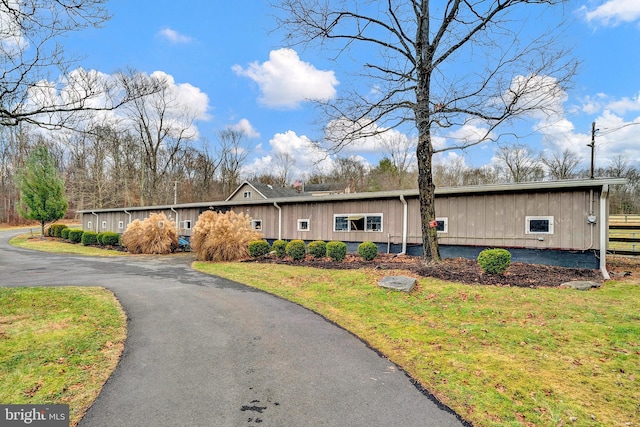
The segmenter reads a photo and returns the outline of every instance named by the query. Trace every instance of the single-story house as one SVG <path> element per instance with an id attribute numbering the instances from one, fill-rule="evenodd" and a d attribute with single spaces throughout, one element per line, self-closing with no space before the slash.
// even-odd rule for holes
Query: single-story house
<path id="1" fill-rule="evenodd" d="M 600 268 L 607 278 L 605 265 L 608 236 L 608 197 L 610 185 L 625 185 L 626 179 L 604 178 L 442 188 L 436 188 L 436 208 L 438 237 L 443 257 L 474 257 L 486 247 L 500 247 L 510 249 L 514 259 L 526 262 L 586 268 Z M 80 211 L 84 230 L 124 232 L 127 225 L 136 219 L 143 219 L 153 212 L 163 212 L 177 222 L 180 235 L 189 236 L 200 214 L 206 210 L 244 212 L 252 218 L 252 226 L 263 233 L 266 239 L 344 241 L 352 252 L 361 241 L 374 241 L 384 252 L 420 255 L 422 250 L 418 190 L 350 193 L 315 196 L 295 191 L 282 191 L 245 181 L 224 201 L 155 206 L 86 210 Z"/>

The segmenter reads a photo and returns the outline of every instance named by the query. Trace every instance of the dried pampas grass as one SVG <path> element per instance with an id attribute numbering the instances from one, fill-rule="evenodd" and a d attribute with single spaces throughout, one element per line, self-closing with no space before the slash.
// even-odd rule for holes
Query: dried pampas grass
<path id="1" fill-rule="evenodd" d="M 135 219 L 127 228 L 122 237 L 122 244 L 130 253 L 137 254 L 168 254 L 174 252 L 178 246 L 178 238 L 175 223 L 163 214 L 152 213 L 150 216 L 142 221 Z"/>
<path id="2" fill-rule="evenodd" d="M 194 227 L 190 243 L 196 258 L 201 261 L 230 261 L 249 257 L 248 244 L 252 241 L 262 239 L 263 235 L 251 228 L 251 217 L 243 213 L 237 214 L 231 210 L 223 214 L 212 211 L 205 211 L 199 217 Z"/>

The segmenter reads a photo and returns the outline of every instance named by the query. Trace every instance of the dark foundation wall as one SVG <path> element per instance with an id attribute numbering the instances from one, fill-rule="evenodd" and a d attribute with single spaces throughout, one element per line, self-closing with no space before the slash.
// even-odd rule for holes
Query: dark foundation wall
<path id="1" fill-rule="evenodd" d="M 532 264 L 538 264 L 574 268 L 599 269 L 599 259 L 597 251 L 576 251 L 544 249 L 506 248 L 511 253 L 513 262 L 520 262 Z M 443 258 L 458 258 L 477 259 L 479 253 L 488 247 L 447 245 L 440 245 L 440 253 Z M 407 247 L 407 255 L 422 256 L 422 245 L 412 245 Z M 391 245 L 390 253 L 399 253 L 401 250 L 401 245 Z M 385 244 L 380 250 L 386 252 L 387 248 Z M 357 252 L 357 245 L 355 251 Z"/>
<path id="2" fill-rule="evenodd" d="M 512 262 L 517 262 L 574 268 L 599 269 L 599 262 L 598 251 L 593 250 L 589 251 L 579 251 L 540 249 L 506 248 L 512 255 Z M 480 252 L 489 247 L 471 246 L 447 245 L 440 245 L 440 251 L 442 258 L 456 258 L 477 259 Z M 377 243 L 379 251 L 379 253 L 387 253 L 396 254 L 401 252 L 402 248 L 401 244 L 395 244 Z M 407 245 L 407 255 L 414 256 L 422 256 L 422 245 Z M 361 242 L 346 242 L 348 253 L 356 254 L 358 246 Z M 274 240 L 268 239 L 269 243 L 272 244 Z M 306 245 L 311 241 L 305 241 Z"/>

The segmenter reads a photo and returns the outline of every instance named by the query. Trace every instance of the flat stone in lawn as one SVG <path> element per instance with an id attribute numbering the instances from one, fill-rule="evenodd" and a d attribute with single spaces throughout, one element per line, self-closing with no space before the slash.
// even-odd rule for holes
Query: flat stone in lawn
<path id="1" fill-rule="evenodd" d="M 392 289 L 406 292 L 410 292 L 418 281 L 414 278 L 403 276 L 388 276 L 383 278 L 378 282 L 378 286 Z"/>
<path id="2" fill-rule="evenodd" d="M 570 288 L 578 290 L 587 290 L 593 288 L 598 288 L 602 285 L 601 284 L 596 282 L 590 281 L 569 281 L 571 282 L 566 282 L 560 285 L 560 287 L 566 288 Z"/>

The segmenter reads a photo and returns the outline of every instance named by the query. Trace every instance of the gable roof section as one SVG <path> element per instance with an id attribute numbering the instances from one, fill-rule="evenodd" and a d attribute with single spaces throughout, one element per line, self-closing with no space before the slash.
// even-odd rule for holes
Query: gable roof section
<path id="1" fill-rule="evenodd" d="M 251 187 L 257 193 L 266 200 L 267 199 L 289 197 L 299 197 L 305 195 L 305 193 L 301 193 L 294 189 L 281 187 L 277 187 L 270 185 L 256 182 L 244 181 L 225 201 L 231 200 L 235 195 L 241 191 L 247 186 Z"/>

